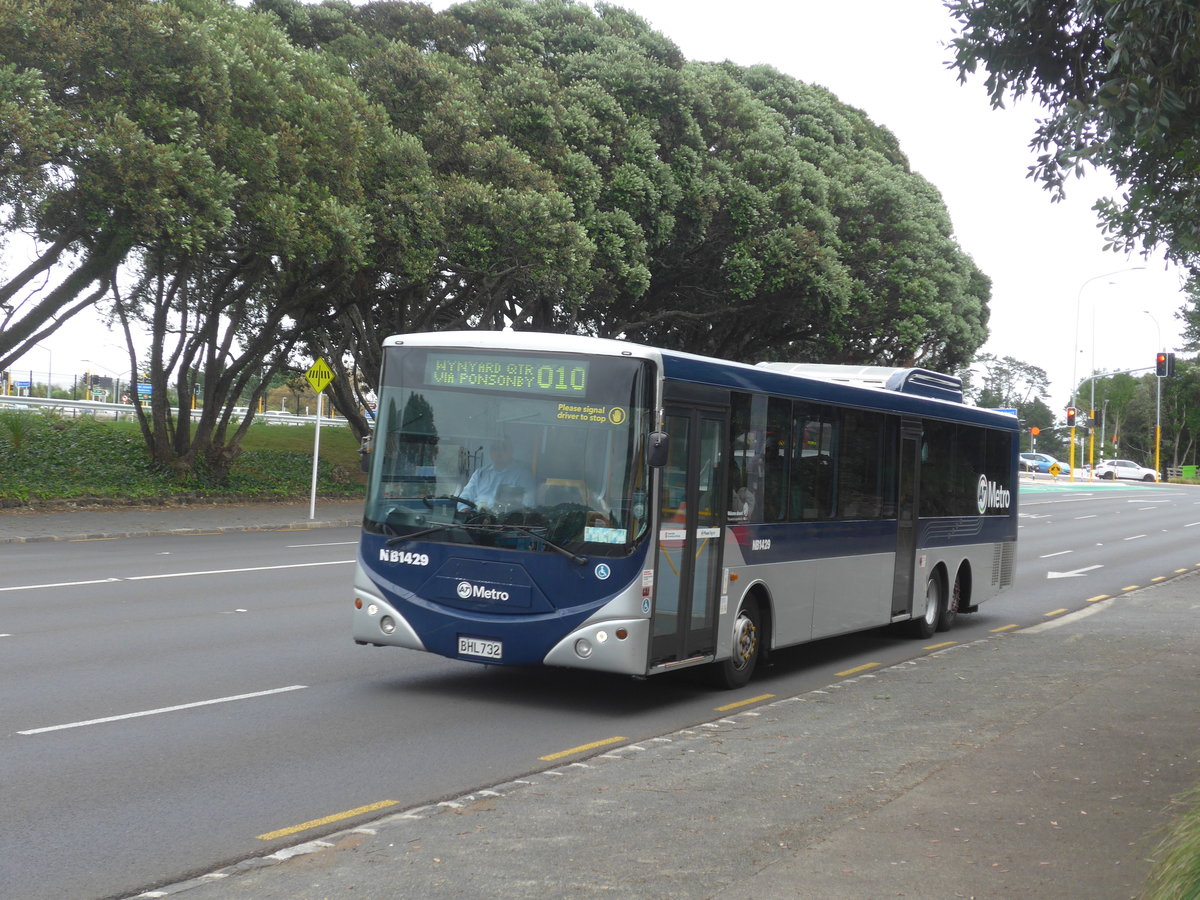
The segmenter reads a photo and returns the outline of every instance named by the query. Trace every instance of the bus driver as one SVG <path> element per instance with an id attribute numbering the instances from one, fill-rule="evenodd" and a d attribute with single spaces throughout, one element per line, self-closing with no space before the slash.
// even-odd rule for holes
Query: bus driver
<path id="1" fill-rule="evenodd" d="M 459 497 L 478 506 L 495 506 L 500 488 L 512 486 L 524 492 L 523 501 L 526 506 L 531 506 L 535 503 L 536 484 L 528 466 L 513 459 L 511 440 L 505 437 L 492 442 L 489 448 L 490 464 L 482 466 L 473 473 L 464 488 L 459 493 Z"/>

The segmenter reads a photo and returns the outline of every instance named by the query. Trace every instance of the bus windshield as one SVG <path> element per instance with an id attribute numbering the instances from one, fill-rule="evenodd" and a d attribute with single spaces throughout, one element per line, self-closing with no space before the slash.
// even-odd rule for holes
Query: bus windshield
<path id="1" fill-rule="evenodd" d="M 649 378 L 644 361 L 628 358 L 472 350 L 389 347 L 379 396 L 364 526 L 368 532 L 420 541 L 475 544 L 520 550 L 615 556 L 630 552 L 648 525 L 645 438 L 650 429 Z"/>

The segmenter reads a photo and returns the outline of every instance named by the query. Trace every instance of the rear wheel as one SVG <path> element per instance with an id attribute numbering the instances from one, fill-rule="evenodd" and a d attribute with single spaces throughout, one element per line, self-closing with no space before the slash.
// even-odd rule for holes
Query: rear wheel
<path id="1" fill-rule="evenodd" d="M 962 593 L 961 577 L 956 577 L 947 601 L 941 610 L 937 621 L 936 630 L 940 632 L 948 631 L 954 624 L 961 607 Z"/>
<path id="2" fill-rule="evenodd" d="M 743 601 L 735 619 L 730 659 L 714 664 L 712 671 L 714 680 L 718 686 L 730 689 L 740 688 L 750 681 L 760 655 L 762 637 L 761 616 L 757 600 L 749 596 Z"/>
<path id="3" fill-rule="evenodd" d="M 915 614 L 910 623 L 910 632 L 913 637 L 920 639 L 927 639 L 935 633 L 944 602 L 942 583 L 936 572 L 930 574 L 926 584 L 925 595 L 925 605 L 918 618 Z"/>

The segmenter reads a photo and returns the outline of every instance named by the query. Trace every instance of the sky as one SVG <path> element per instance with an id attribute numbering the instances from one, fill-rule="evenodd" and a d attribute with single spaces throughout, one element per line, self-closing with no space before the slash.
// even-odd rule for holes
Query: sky
<path id="1" fill-rule="evenodd" d="M 996 111 L 991 107 L 980 75 L 963 85 L 946 65 L 954 23 L 940 0 L 624 0 L 615 4 L 635 11 L 674 42 L 690 60 L 766 64 L 802 81 L 821 85 L 895 134 L 912 167 L 941 191 L 960 246 L 992 280 L 990 336 L 981 351 L 1014 358 L 1045 369 L 1051 381 L 1050 406 L 1059 412 L 1069 403 L 1072 383 L 1094 371 L 1111 372 L 1152 366 L 1157 349 L 1174 349 L 1179 342 L 1182 273 L 1156 257 L 1126 256 L 1105 250 L 1091 205 L 1114 186 L 1101 172 L 1068 184 L 1066 201 L 1052 204 L 1048 193 L 1026 176 L 1035 156 L 1028 146 L 1039 110 L 1027 102 Z M 72 374 L 85 368 L 112 373 L 128 371 L 127 357 L 116 334 L 109 338 L 90 315 L 64 325 L 12 368 L 42 381 L 52 365 L 55 382 L 69 384 Z M 452 4 L 432 2 L 439 11 Z"/>

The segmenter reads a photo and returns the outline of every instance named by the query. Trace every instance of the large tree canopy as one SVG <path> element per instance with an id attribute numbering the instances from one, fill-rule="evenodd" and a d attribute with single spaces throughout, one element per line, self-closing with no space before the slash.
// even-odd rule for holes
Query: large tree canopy
<path id="1" fill-rule="evenodd" d="M 143 430 L 158 461 L 185 471 L 203 461 L 219 470 L 237 453 L 240 431 L 230 427 L 232 406 L 247 405 L 273 370 L 323 354 L 337 372 L 335 401 L 361 432 L 362 387 L 378 379 L 380 342 L 388 333 L 461 327 L 534 329 L 616 336 L 726 357 L 958 367 L 985 339 L 989 282 L 957 245 L 942 199 L 909 165 L 892 135 L 829 93 L 768 68 L 692 62 L 641 18 L 616 6 L 561 0 L 473 0 L 436 13 L 421 3 L 275 0 L 16 0 L 0 7 L 0 238 L 22 232 L 33 239 L 39 258 L 0 286 L 0 363 L 22 353 L 82 306 L 99 303 L 125 325 L 154 335 L 149 359 L 129 361 L 155 384 Z M 166 403 L 168 385 L 181 399 L 173 410 Z"/>
<path id="2" fill-rule="evenodd" d="M 1031 141 L 1040 154 L 1031 173 L 1061 197 L 1067 178 L 1095 165 L 1111 172 L 1121 188 L 1121 197 L 1105 199 L 1097 207 L 1103 227 L 1113 245 L 1122 250 L 1162 247 L 1168 257 L 1195 272 L 1200 264 L 1200 62 L 1200 7 L 1192 0 L 950 0 L 945 4 L 962 26 L 952 45 L 955 65 L 964 79 L 981 66 L 988 72 L 985 84 L 995 106 L 1010 98 L 1030 96 L 1048 108 Z"/>

